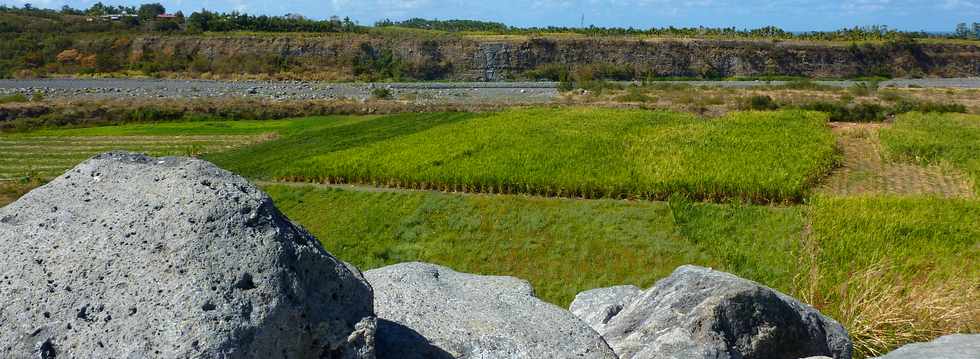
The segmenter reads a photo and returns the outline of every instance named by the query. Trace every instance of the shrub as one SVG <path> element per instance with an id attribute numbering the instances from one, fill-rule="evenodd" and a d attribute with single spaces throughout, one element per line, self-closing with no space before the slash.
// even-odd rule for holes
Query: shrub
<path id="1" fill-rule="evenodd" d="M 858 96 L 869 96 L 876 93 L 878 90 L 880 85 L 879 81 L 875 80 L 870 80 L 856 83 L 850 87 L 850 91 L 853 95 Z"/>
<path id="2" fill-rule="evenodd" d="M 845 103 L 837 103 L 821 101 L 801 104 L 796 107 L 807 110 L 824 112 L 828 114 L 830 121 L 859 122 L 878 122 L 884 120 L 888 111 L 880 105 L 867 103 L 862 103 L 849 105 Z"/>
<path id="3" fill-rule="evenodd" d="M 569 91 L 575 89 L 583 89 L 600 93 L 605 90 L 612 89 L 623 89 L 623 86 L 609 81 L 623 81 L 632 79 L 635 75 L 634 70 L 626 65 L 598 64 L 579 66 L 572 69 L 553 64 L 544 66 L 530 72 L 525 76 L 534 76 L 540 79 L 553 79 L 559 81 L 559 91 Z"/>
<path id="4" fill-rule="evenodd" d="M 766 95 L 756 95 L 751 97 L 744 103 L 740 106 L 744 109 L 751 110 L 774 110 L 780 107 L 770 96 Z"/>
<path id="5" fill-rule="evenodd" d="M 568 81 L 570 72 L 568 66 L 557 64 L 546 64 L 538 66 L 534 69 L 525 72 L 523 75 L 526 79 L 533 80 L 546 80 L 559 82 Z"/>
<path id="6" fill-rule="evenodd" d="M 623 102 L 650 102 L 654 100 L 653 98 L 642 91 L 640 87 L 634 86 L 630 86 L 627 91 L 627 93 L 616 98 L 616 101 Z"/>
<path id="7" fill-rule="evenodd" d="M 897 102 L 901 101 L 905 98 L 894 90 L 883 90 L 878 92 L 878 98 L 884 101 L 891 102 Z"/>
<path id="8" fill-rule="evenodd" d="M 858 122 L 879 122 L 884 120 L 886 116 L 886 109 L 880 105 L 872 103 L 858 103 L 850 107 L 849 121 Z"/>
<path id="9" fill-rule="evenodd" d="M 801 79 L 799 80 L 793 80 L 785 83 L 781 85 L 771 86 L 769 87 L 775 89 L 798 90 L 828 91 L 829 91 L 838 89 L 837 88 L 829 85 L 820 84 L 812 81 L 808 79 Z"/>
<path id="10" fill-rule="evenodd" d="M 394 54 L 392 50 L 386 48 L 378 50 L 368 43 L 362 43 L 360 46 L 360 54 L 353 59 L 352 66 L 353 75 L 355 78 L 372 81 L 379 80 L 398 80 L 402 78 L 404 65 L 401 59 Z"/>
<path id="11" fill-rule="evenodd" d="M 930 113 L 934 112 L 939 113 L 966 113 L 967 109 L 964 105 L 956 103 L 944 103 L 927 101 L 909 100 L 901 100 L 894 106 L 894 113 L 898 114 L 912 112 Z"/>
<path id="12" fill-rule="evenodd" d="M 19 93 L 14 94 L 0 97 L 0 104 L 7 103 L 14 103 L 27 102 L 29 101 L 28 97 L 23 94 Z"/>
<path id="13" fill-rule="evenodd" d="M 378 87 L 380 88 L 376 88 L 371 91 L 372 97 L 376 99 L 387 100 L 392 98 L 393 94 L 391 90 L 387 88 L 383 87 Z"/>

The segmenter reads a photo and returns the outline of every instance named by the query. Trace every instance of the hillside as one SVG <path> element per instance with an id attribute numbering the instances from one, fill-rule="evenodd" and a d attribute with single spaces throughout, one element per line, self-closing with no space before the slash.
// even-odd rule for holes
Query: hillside
<path id="1" fill-rule="evenodd" d="M 772 26 L 756 29 L 714 28 L 523 28 L 473 21 L 412 20 L 363 26 L 346 19 L 322 20 L 203 11 L 156 18 L 164 9 L 136 17 L 137 8 L 95 6 L 84 11 L 67 8 L 62 11 L 0 7 L 0 78 L 25 78 L 76 75 L 241 79 L 252 78 L 345 81 L 457 81 L 564 80 L 570 77 L 615 80 L 642 80 L 666 78 L 819 78 L 830 79 L 868 77 L 980 77 L 980 44 L 975 33 L 948 35 L 897 31 L 882 26 L 822 32 L 792 33 Z"/>
<path id="2" fill-rule="evenodd" d="M 295 34 L 109 35 L 76 36 L 74 41 L 48 46 L 27 63 L 8 58 L 11 75 L 25 77 L 54 74 L 99 73 L 130 71 L 151 75 L 178 75 L 182 77 L 226 78 L 236 75 L 260 75 L 284 78 L 328 80 L 425 80 L 492 81 L 527 79 L 561 80 L 561 73 L 587 68 L 599 77 L 620 80 L 635 80 L 659 77 L 715 78 L 788 76 L 818 78 L 889 77 L 980 77 L 980 46 L 970 42 L 904 42 L 854 43 L 748 40 L 559 36 L 543 37 L 468 36 L 357 34 Z"/>

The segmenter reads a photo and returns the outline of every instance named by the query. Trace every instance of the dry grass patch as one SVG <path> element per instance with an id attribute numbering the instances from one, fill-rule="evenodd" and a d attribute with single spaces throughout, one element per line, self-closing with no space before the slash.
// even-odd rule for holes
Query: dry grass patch
<path id="1" fill-rule="evenodd" d="M 832 123 L 832 128 L 838 139 L 838 145 L 843 154 L 842 166 L 831 174 L 820 188 L 822 193 L 844 196 L 876 194 L 903 195 L 934 195 L 944 197 L 975 198 L 972 179 L 964 173 L 950 166 L 941 164 L 921 165 L 913 163 L 887 160 L 883 158 L 881 145 L 878 135 L 880 129 L 889 125 L 881 124 Z"/>
<path id="2" fill-rule="evenodd" d="M 0 207 L 6 206 L 8 204 L 13 202 L 31 190 L 41 185 L 42 183 L 36 180 L 31 181 L 0 181 Z"/>
<path id="3" fill-rule="evenodd" d="M 812 229 L 805 235 L 795 294 L 845 325 L 854 341 L 857 357 L 876 356 L 911 342 L 927 341 L 946 334 L 980 331 L 980 222 L 980 203 L 974 201 L 928 197 L 859 197 L 839 198 L 819 196 L 812 199 L 807 214 Z"/>
<path id="4" fill-rule="evenodd" d="M 567 104 L 587 104 L 611 107 L 631 107 L 649 109 L 665 109 L 713 117 L 724 115 L 729 112 L 746 109 L 746 104 L 754 97 L 768 96 L 772 102 L 780 107 L 805 107 L 820 103 L 838 105 L 842 107 L 867 106 L 882 106 L 882 110 L 895 111 L 903 105 L 938 104 L 963 104 L 969 112 L 980 113 L 980 90 L 969 89 L 907 88 L 893 88 L 879 89 L 873 85 L 864 86 L 864 91 L 857 91 L 853 88 L 834 87 L 807 81 L 797 81 L 779 85 L 766 85 L 748 88 L 729 88 L 718 86 L 701 86 L 682 83 L 652 83 L 639 86 L 614 87 L 587 91 L 575 90 L 563 93 L 557 102 Z M 856 120 L 844 118 L 836 121 L 852 121 Z"/>

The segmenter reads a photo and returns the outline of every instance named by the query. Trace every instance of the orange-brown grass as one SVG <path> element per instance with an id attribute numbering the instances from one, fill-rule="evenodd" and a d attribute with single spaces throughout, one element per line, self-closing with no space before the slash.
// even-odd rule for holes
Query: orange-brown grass
<path id="1" fill-rule="evenodd" d="M 904 344 L 927 341 L 943 335 L 961 332 L 966 333 L 980 331 L 980 287 L 974 278 L 955 278 L 940 280 L 928 278 L 906 278 L 896 275 L 898 268 L 887 260 L 855 272 L 845 281 L 829 287 L 831 294 L 819 295 L 815 287 L 804 288 L 797 294 L 821 308 L 824 312 L 840 321 L 847 329 L 852 340 L 858 358 L 879 356 Z M 810 267 L 802 277 L 812 283 L 821 283 L 819 267 Z"/>
<path id="2" fill-rule="evenodd" d="M 40 181 L 34 180 L 28 181 L 0 181 L 0 207 L 6 206 L 8 204 L 13 202 L 37 186 L 41 185 Z"/>

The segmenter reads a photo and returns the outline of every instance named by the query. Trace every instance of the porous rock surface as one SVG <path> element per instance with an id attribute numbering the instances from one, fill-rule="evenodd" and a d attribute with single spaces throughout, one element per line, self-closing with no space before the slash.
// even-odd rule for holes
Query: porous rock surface
<path id="1" fill-rule="evenodd" d="M 380 358 L 616 358 L 614 354 L 598 334 L 569 312 L 535 298 L 528 282 L 511 277 L 476 275 L 456 272 L 446 267 L 423 263 L 404 263 L 367 271 L 365 276 L 375 289 L 375 309 L 379 319 L 377 351 Z"/>
<path id="2" fill-rule="evenodd" d="M 980 334 L 955 334 L 941 337 L 930 342 L 909 344 L 901 347 L 879 358 L 880 359 L 973 359 L 980 358 Z"/>
<path id="3" fill-rule="evenodd" d="M 621 358 L 710 358 L 714 359 L 797 358 L 816 356 L 826 356 L 839 359 L 851 357 L 852 345 L 845 329 L 834 320 L 824 316 L 814 309 L 786 295 L 748 280 L 730 274 L 694 266 L 683 266 L 644 292 L 630 296 L 614 295 L 599 296 L 583 292 L 572 305 L 573 310 L 597 330 Z M 617 313 L 597 325 L 594 318 L 606 318 L 610 312 L 607 308 L 620 306 L 623 298 L 628 298 Z M 596 312 L 585 311 L 580 308 L 595 308 Z"/>
<path id="4" fill-rule="evenodd" d="M 315 238 L 283 216 L 265 194 L 242 178 L 200 160 L 184 158 L 154 158 L 128 153 L 112 153 L 96 156 L 0 210 L 0 358 L 321 358 L 373 358 L 374 322 L 371 290 L 361 275 L 327 253 Z"/>
<path id="5" fill-rule="evenodd" d="M 569 309 L 575 315 L 584 321 L 598 331 L 605 327 L 605 325 L 629 303 L 638 295 L 642 293 L 641 289 L 635 286 L 629 285 L 617 286 L 590 290 L 577 294 Z"/>

